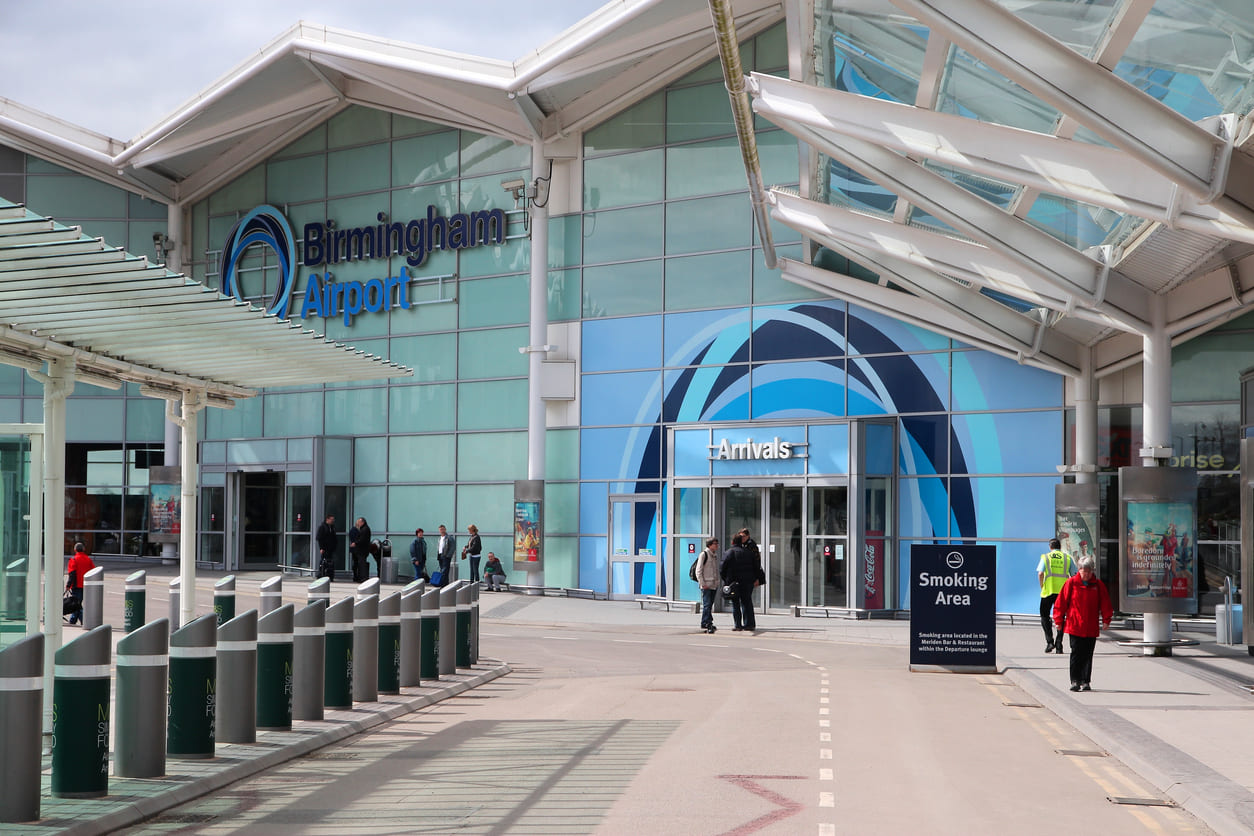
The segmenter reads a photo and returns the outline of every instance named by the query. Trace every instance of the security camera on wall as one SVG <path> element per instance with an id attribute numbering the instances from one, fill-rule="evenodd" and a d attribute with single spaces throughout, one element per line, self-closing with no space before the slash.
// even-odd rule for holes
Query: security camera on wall
<path id="1" fill-rule="evenodd" d="M 506 180 L 501 182 L 501 185 L 504 190 L 512 192 L 514 191 L 521 190 L 525 185 L 525 180 L 522 178 L 516 178 L 514 179 Z"/>

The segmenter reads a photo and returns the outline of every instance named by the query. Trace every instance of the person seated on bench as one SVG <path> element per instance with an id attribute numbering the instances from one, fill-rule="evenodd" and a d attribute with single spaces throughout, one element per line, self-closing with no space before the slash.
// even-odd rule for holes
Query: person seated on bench
<path id="1" fill-rule="evenodd" d="M 506 575 L 500 562 L 493 552 L 489 552 L 483 574 L 488 590 L 497 591 L 502 590 Z"/>

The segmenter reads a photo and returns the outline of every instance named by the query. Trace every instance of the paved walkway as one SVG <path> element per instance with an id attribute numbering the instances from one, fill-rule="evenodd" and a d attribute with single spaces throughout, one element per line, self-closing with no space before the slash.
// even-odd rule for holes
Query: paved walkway
<path id="1" fill-rule="evenodd" d="M 1163 799 L 1179 804 L 1220 834 L 1254 833 L 1254 700 L 1248 686 L 1254 686 L 1254 661 L 1243 646 L 1221 646 L 1203 634 L 1199 646 L 1176 649 L 1173 658 L 1153 658 L 1117 644 L 1116 640 L 1140 638 L 1138 631 L 1112 630 L 1098 643 L 1091 693 L 1070 693 L 1067 655 L 1044 654 L 1040 628 L 1028 624 L 998 627 L 998 667 L 1044 708 L 1053 712 L 1158 787 Z M 40 824 L 0 825 L 0 833 L 103 833 L 217 789 L 237 779 L 343 739 L 360 730 L 503 675 L 509 667 L 485 660 L 484 664 L 431 688 L 405 689 L 405 694 L 343 712 L 329 712 L 324 723 L 299 723 L 291 733 L 259 733 L 256 746 L 221 745 L 213 761 L 170 761 L 171 776 L 160 780 L 110 779 L 110 797 L 94 801 L 52 800 L 46 792 Z M 647 631 L 693 625 L 696 615 L 641 609 L 637 604 L 483 592 L 480 615 L 487 623 L 594 624 Z M 904 646 L 908 644 L 910 625 L 905 621 L 818 619 L 759 615 L 759 631 L 785 631 L 800 639 Z M 163 578 L 173 576 L 174 568 L 161 567 L 150 570 L 148 619 L 167 613 Z M 132 567 L 121 567 L 106 574 L 106 617 L 121 624 L 121 581 Z M 237 574 L 238 613 L 256 605 L 257 587 L 272 573 Z M 208 611 L 217 574 L 198 577 L 198 611 Z M 285 578 L 285 601 L 303 603 L 308 579 Z M 332 601 L 353 593 L 351 583 L 335 583 Z M 75 628 L 67 628 L 67 641 L 75 636 Z"/>

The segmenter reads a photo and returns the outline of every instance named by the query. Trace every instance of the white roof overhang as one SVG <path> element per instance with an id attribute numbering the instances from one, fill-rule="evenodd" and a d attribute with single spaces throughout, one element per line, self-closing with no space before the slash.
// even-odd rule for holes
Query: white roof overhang
<path id="1" fill-rule="evenodd" d="M 412 375 L 412 370 L 333 341 L 148 262 L 25 209 L 0 199 L 0 362 L 36 370 L 46 361 L 73 357 L 79 378 L 103 384 L 125 382 L 144 384 L 169 392 L 195 391 L 226 400 L 251 396 L 261 387 L 372 380 Z"/>

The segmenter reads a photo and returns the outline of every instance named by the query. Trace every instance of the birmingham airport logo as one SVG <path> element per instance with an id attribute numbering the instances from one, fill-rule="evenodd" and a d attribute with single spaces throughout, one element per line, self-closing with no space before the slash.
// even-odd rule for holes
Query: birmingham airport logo
<path id="1" fill-rule="evenodd" d="M 429 254 L 438 250 L 458 250 L 488 244 L 504 244 L 507 221 L 504 210 L 496 209 L 442 216 L 434 205 L 429 205 L 425 217 L 402 222 L 390 222 L 385 212 L 376 213 L 376 225 L 342 229 L 332 220 L 305 224 L 300 263 L 309 268 L 324 267 L 323 273 L 310 273 L 299 314 L 300 318 L 341 316 L 346 327 L 357 314 L 389 311 L 392 307 L 409 308 L 408 287 L 411 277 L 407 268 L 422 266 Z M 278 287 L 266 306 L 266 313 L 286 319 L 298 269 L 297 240 L 285 215 L 269 204 L 251 210 L 234 225 L 223 246 L 220 267 L 222 293 L 244 301 L 238 265 L 248 249 L 256 245 L 269 248 L 277 257 L 280 275 Z M 386 259 L 394 254 L 403 256 L 406 262 L 397 275 L 361 281 L 336 282 L 329 265 L 371 259 Z"/>

